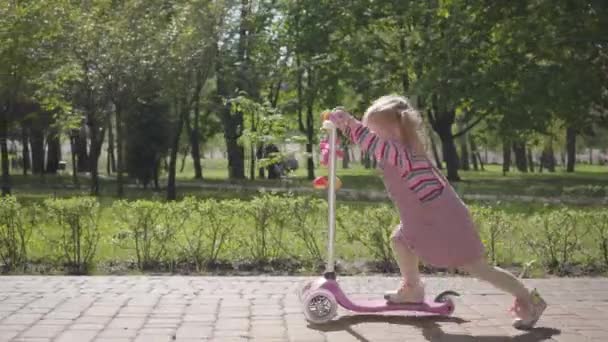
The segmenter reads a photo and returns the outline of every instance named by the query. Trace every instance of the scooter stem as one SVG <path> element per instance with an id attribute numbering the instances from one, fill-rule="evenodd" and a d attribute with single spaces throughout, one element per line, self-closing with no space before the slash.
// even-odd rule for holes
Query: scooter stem
<path id="1" fill-rule="evenodd" d="M 337 131 L 336 126 L 330 121 L 325 121 L 323 124 L 323 128 L 329 131 L 329 177 L 328 200 L 328 226 L 329 230 L 328 239 L 328 249 L 326 271 L 326 278 L 331 278 L 335 279 L 335 264 L 334 255 L 335 233 L 335 203 L 336 195 L 335 191 L 336 181 L 336 153 Z"/>

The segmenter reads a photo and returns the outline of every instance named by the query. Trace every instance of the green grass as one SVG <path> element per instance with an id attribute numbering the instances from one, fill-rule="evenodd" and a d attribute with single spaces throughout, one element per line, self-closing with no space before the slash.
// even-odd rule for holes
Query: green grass
<path id="1" fill-rule="evenodd" d="M 500 165 L 486 165 L 486 171 L 460 171 L 462 181 L 453 184 L 459 193 L 504 196 L 529 196 L 552 197 L 567 195 L 578 197 L 603 197 L 608 195 L 608 166 L 586 165 L 577 165 L 576 173 L 567 173 L 560 169 L 553 173 L 522 173 L 513 171 L 504 176 Z M 241 198 L 250 196 L 254 191 L 237 192 L 205 190 L 198 187 L 201 182 L 208 184 L 241 184 L 251 186 L 266 186 L 275 187 L 285 186 L 310 188 L 311 184 L 305 168 L 301 168 L 288 177 L 286 181 L 260 179 L 233 181 L 228 180 L 227 165 L 226 160 L 203 160 L 203 181 L 193 179 L 192 161 L 187 159 L 184 170 L 176 175 L 180 185 L 178 189 L 179 196 L 192 195 L 206 198 L 218 196 L 222 198 L 236 197 Z M 72 188 L 72 177 L 66 174 L 58 176 L 31 176 L 13 175 L 12 180 L 15 194 L 20 197 L 43 198 L 50 196 L 63 197 L 88 193 L 89 180 L 83 177 L 79 177 L 79 183 L 85 188 L 77 189 Z M 384 191 L 384 186 L 377 170 L 366 169 L 355 163 L 348 169 L 338 168 L 338 174 L 345 188 L 364 191 L 369 190 Z M 163 199 L 165 193 L 141 188 L 127 188 L 125 196 L 129 198 Z M 113 179 L 101 179 L 100 186 L 102 197 L 113 197 L 117 191 Z M 324 168 L 315 169 L 317 175 L 326 175 L 328 171 Z M 166 181 L 163 175 L 162 184 Z"/>
<path id="2" fill-rule="evenodd" d="M 566 188 L 581 186 L 608 186 L 608 166 L 578 164 L 575 173 L 567 173 L 559 167 L 555 173 L 546 172 L 540 173 L 522 173 L 514 170 L 503 176 L 501 165 L 486 165 L 486 171 L 460 171 L 462 181 L 455 184 L 459 192 L 473 194 L 512 195 L 555 196 L 561 196 Z M 364 169 L 359 163 L 353 163 L 351 168 L 347 169 L 338 168 L 338 175 L 342 181 L 345 188 L 363 190 L 383 190 L 384 186 L 377 170 Z M 226 162 L 217 160 L 205 160 L 203 164 L 205 181 L 215 183 L 225 183 L 227 178 Z M 302 167 L 290 176 L 290 184 L 298 186 L 309 187 L 311 182 L 307 179 L 307 170 Z M 194 174 L 190 162 L 186 162 L 185 171 L 177 176 L 182 182 L 192 182 Z M 242 183 L 263 185 L 277 184 L 277 181 L 259 180 L 251 181 L 247 180 Z M 317 175 L 327 175 L 327 170 L 323 168 L 316 169 Z"/>

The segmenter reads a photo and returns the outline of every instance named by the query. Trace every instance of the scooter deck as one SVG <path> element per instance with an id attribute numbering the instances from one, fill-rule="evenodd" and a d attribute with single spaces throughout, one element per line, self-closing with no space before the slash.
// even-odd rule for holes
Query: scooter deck
<path id="1" fill-rule="evenodd" d="M 451 300 L 443 301 L 437 301 L 426 298 L 425 302 L 419 303 L 396 304 L 388 302 L 386 299 L 370 299 L 372 300 L 351 299 L 345 294 L 336 281 L 332 280 L 319 279 L 319 287 L 333 293 L 338 304 L 349 311 L 360 313 L 373 313 L 384 312 L 405 311 L 427 313 L 441 315 L 450 315 L 454 310 L 454 304 Z"/>
<path id="2" fill-rule="evenodd" d="M 450 303 L 442 302 L 435 302 L 430 299 L 428 299 L 421 303 L 407 303 L 397 304 L 389 302 L 383 299 L 361 299 L 343 300 L 346 298 L 341 298 L 337 300 L 341 306 L 350 311 L 360 313 L 368 313 L 391 312 L 399 311 L 440 314 L 449 311 L 447 306 L 451 305 Z"/>

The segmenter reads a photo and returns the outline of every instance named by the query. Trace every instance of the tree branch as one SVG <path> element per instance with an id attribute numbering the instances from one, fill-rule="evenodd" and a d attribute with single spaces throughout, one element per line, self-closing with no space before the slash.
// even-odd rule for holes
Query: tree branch
<path id="1" fill-rule="evenodd" d="M 459 132 L 455 134 L 453 134 L 453 138 L 457 138 L 465 134 L 481 122 L 487 115 L 488 114 L 484 114 L 484 115 L 479 116 L 476 120 L 471 123 L 466 127 Z"/>

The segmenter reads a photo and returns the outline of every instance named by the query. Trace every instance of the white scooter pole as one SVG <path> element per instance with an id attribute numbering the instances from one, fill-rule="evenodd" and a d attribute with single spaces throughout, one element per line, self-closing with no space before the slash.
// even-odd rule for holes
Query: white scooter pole
<path id="1" fill-rule="evenodd" d="M 336 153 L 337 131 L 336 127 L 333 122 L 327 120 L 323 122 L 323 128 L 329 132 L 329 174 L 328 203 L 328 226 L 329 230 L 328 239 L 328 249 L 326 271 L 325 277 L 328 278 L 335 279 L 335 264 L 334 255 L 335 233 L 335 226 L 336 220 L 335 220 L 336 178 Z"/>

